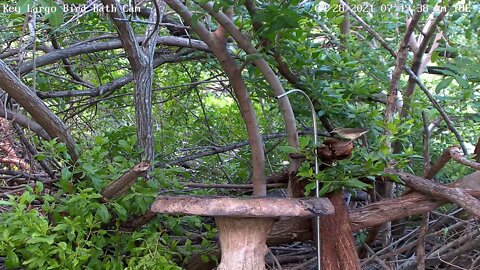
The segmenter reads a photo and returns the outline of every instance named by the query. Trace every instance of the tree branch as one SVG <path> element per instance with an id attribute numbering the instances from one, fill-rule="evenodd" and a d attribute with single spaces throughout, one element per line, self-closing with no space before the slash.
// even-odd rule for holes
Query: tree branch
<path id="1" fill-rule="evenodd" d="M 120 40 L 114 40 L 106 42 L 94 42 L 96 43 L 78 45 L 58 50 L 54 50 L 35 59 L 35 63 L 32 61 L 22 64 L 19 68 L 21 74 L 23 75 L 32 71 L 35 65 L 37 68 L 43 66 L 54 63 L 57 61 L 62 59 L 85 54 L 103 51 L 118 49 L 122 48 L 122 44 Z M 196 50 L 210 52 L 208 46 L 202 41 L 179 37 L 170 36 L 168 37 L 158 37 L 156 43 L 161 45 L 191 48 Z M 135 40 L 140 43 L 145 39 L 142 37 L 136 37 Z"/>
<path id="2" fill-rule="evenodd" d="M 73 164 L 78 158 L 75 148 L 75 143 L 64 123 L 44 104 L 40 98 L 36 96 L 34 92 L 27 86 L 8 68 L 4 62 L 0 60 L 0 87 L 5 91 L 28 112 L 29 112 L 36 121 L 48 134 L 51 138 L 57 138 L 66 145 L 68 152 L 72 159 Z"/>
<path id="3" fill-rule="evenodd" d="M 192 14 L 187 7 L 177 0 L 167 0 L 167 4 L 180 15 L 191 28 L 204 40 L 220 63 L 228 78 L 231 84 L 238 102 L 239 108 L 245 123 L 251 148 L 251 163 L 253 168 L 252 177 L 252 182 L 254 186 L 253 193 L 257 196 L 266 196 L 265 158 L 263 140 L 261 136 L 256 115 L 245 83 L 241 74 L 241 70 L 226 48 L 226 38 L 224 34 L 223 26 L 218 27 L 215 33 L 212 33 L 198 22 L 192 23 Z"/>
<path id="4" fill-rule="evenodd" d="M 432 104 L 435 109 L 437 109 L 446 123 L 448 127 L 456 137 L 460 144 L 465 155 L 469 154 L 464 144 L 463 138 L 454 126 L 452 122 L 441 106 L 438 103 L 430 92 L 412 70 L 408 66 L 403 66 L 404 71 L 406 71 L 422 90 Z M 345 8 L 365 29 L 369 33 L 382 44 L 382 45 L 394 58 L 398 57 L 395 51 L 393 51 L 383 38 L 379 35 L 354 12 L 344 1 L 340 0 L 340 2 Z"/>
<path id="5" fill-rule="evenodd" d="M 389 169 L 384 172 L 397 175 L 404 181 L 406 185 L 415 190 L 425 194 L 447 200 L 453 203 L 457 204 L 463 208 L 469 213 L 476 217 L 480 217 L 480 201 L 468 193 L 463 190 L 459 188 L 454 188 L 443 185 L 443 184 L 427 180 L 427 179 L 394 170 Z"/>
<path id="6" fill-rule="evenodd" d="M 16 112 L 9 109 L 5 109 L 1 101 L 0 104 L 0 117 L 5 118 L 25 128 L 30 130 L 42 138 L 49 141 L 51 138 L 47 133 L 38 123 L 24 115 L 19 112 Z"/>
<path id="7" fill-rule="evenodd" d="M 368 227 L 378 226 L 387 222 L 414 215 L 422 214 L 433 210 L 448 202 L 447 200 L 441 199 L 433 199 L 429 196 L 416 192 L 412 192 L 399 198 L 383 200 L 379 202 L 372 203 L 364 207 L 354 209 L 350 211 L 349 218 L 352 226 L 352 230 L 355 231 Z M 448 185 L 448 187 L 455 188 L 466 188 L 470 194 L 476 197 L 480 197 L 480 172 L 475 172 L 460 179 L 455 182 Z"/>
<path id="8" fill-rule="evenodd" d="M 117 196 L 121 195 L 127 191 L 139 177 L 146 176 L 147 171 L 150 166 L 149 162 L 141 162 L 125 173 L 118 179 L 112 182 L 102 190 L 101 194 L 107 200 Z"/>

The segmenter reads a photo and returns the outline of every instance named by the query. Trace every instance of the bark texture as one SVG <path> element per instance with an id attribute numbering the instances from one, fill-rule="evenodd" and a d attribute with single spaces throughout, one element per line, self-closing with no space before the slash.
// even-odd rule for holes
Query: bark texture
<path id="1" fill-rule="evenodd" d="M 335 270 L 346 270 L 360 270 L 360 261 L 358 257 L 353 239 L 347 210 L 345 205 L 343 192 L 339 192 L 328 196 L 335 207 L 335 215 L 326 216 L 320 218 L 321 228 L 321 265 L 322 269 Z"/>
<path id="2" fill-rule="evenodd" d="M 220 243 L 222 254 L 221 262 L 217 268 L 219 270 L 265 270 L 265 256 L 268 251 L 266 244 L 266 240 L 275 220 L 272 218 L 244 218 L 222 217 L 215 217 L 216 223 L 219 233 Z"/>
<path id="3" fill-rule="evenodd" d="M 48 108 L 39 97 L 14 74 L 3 61 L 0 60 L 0 87 L 6 92 L 31 115 L 34 120 L 47 132 L 50 137 L 59 139 L 59 141 L 65 143 L 73 163 L 79 158 L 75 150 L 75 143 L 62 120 Z"/>
<path id="4" fill-rule="evenodd" d="M 124 174 L 118 179 L 110 184 L 101 192 L 102 196 L 106 199 L 110 199 L 114 197 L 114 196 L 118 196 L 124 193 L 131 187 L 138 177 L 145 176 L 150 166 L 149 162 L 141 162 L 133 167 L 133 168 Z"/>
<path id="5" fill-rule="evenodd" d="M 147 161 L 152 162 L 154 158 L 154 136 L 152 112 L 152 94 L 153 72 L 153 63 L 154 49 L 156 44 L 159 31 L 158 22 L 161 22 L 165 8 L 165 2 L 158 0 L 153 1 L 155 9 L 152 9 L 149 20 L 153 22 L 157 22 L 154 26 L 148 24 L 145 35 L 146 36 L 141 46 L 138 43 L 133 29 L 129 23 L 127 23 L 128 19 L 123 11 L 119 2 L 114 0 L 102 0 L 103 5 L 108 6 L 117 7 L 107 14 L 116 26 L 122 45 L 124 48 L 129 62 L 132 68 L 133 78 L 135 83 L 134 96 L 136 118 L 137 138 L 139 148 L 143 149 L 143 159 Z"/>
<path id="6" fill-rule="evenodd" d="M 153 212 L 161 213 L 209 216 L 213 216 L 270 217 L 312 217 L 333 214 L 334 210 L 333 206 L 329 200 L 325 198 L 304 198 L 300 199 L 276 198 L 239 198 L 217 197 L 172 196 L 161 196 L 156 199 L 151 208 Z"/>
<path id="7" fill-rule="evenodd" d="M 258 124 L 257 118 L 248 91 L 241 73 L 243 69 L 236 62 L 227 49 L 227 43 L 224 26 L 219 26 L 216 31 L 212 33 L 201 24 L 192 22 L 193 15 L 181 1 L 177 0 L 166 0 L 167 4 L 181 16 L 185 21 L 200 37 L 208 46 L 216 57 L 229 80 L 236 96 L 241 114 L 244 120 L 248 135 L 249 143 L 251 147 L 252 157 L 251 162 L 253 170 L 252 173 L 253 195 L 258 196 L 266 196 L 265 158 L 263 141 Z"/>

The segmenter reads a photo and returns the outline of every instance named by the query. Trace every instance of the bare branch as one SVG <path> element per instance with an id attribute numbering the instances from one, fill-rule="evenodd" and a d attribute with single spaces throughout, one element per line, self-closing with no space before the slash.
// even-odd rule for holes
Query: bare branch
<path id="1" fill-rule="evenodd" d="M 24 115 L 19 112 L 16 112 L 9 109 L 5 109 L 3 106 L 2 102 L 0 102 L 0 117 L 7 118 L 5 119 L 10 120 L 15 123 L 25 128 L 30 130 L 42 138 L 46 140 L 51 140 L 51 138 L 47 133 L 38 123 Z"/>
<path id="2" fill-rule="evenodd" d="M 468 193 L 463 190 L 459 188 L 452 188 L 436 182 L 430 181 L 424 178 L 401 172 L 389 169 L 385 172 L 397 175 L 404 181 L 406 185 L 415 190 L 428 195 L 435 197 L 441 198 L 452 202 L 453 203 L 457 204 L 463 208 L 468 212 L 476 217 L 480 217 L 480 201 Z"/>
<path id="3" fill-rule="evenodd" d="M 118 49 L 122 48 L 122 43 L 119 39 L 106 42 L 97 42 L 89 44 L 84 44 L 58 50 L 55 50 L 36 58 L 35 65 L 39 67 L 54 63 L 59 60 L 70 57 L 91 53 L 110 50 Z M 209 52 L 210 51 L 206 44 L 202 41 L 179 37 L 170 36 L 168 37 L 158 37 L 156 42 L 161 45 L 193 48 L 197 50 Z M 20 73 L 25 74 L 32 71 L 34 66 L 34 62 L 26 62 L 19 67 Z M 143 41 L 143 37 L 136 37 L 135 40 L 139 43 Z"/>
<path id="4" fill-rule="evenodd" d="M 65 143 L 73 163 L 79 158 L 75 149 L 75 143 L 65 125 L 43 102 L 40 98 L 36 96 L 34 92 L 27 86 L 8 68 L 4 62 L 0 60 L 0 87 L 5 91 L 28 112 L 29 112 L 41 127 L 53 138 L 58 138 L 61 142 Z"/>

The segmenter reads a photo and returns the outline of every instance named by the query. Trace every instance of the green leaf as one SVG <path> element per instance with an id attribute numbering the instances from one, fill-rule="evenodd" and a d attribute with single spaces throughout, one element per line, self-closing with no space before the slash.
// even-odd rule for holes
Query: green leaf
<path id="1" fill-rule="evenodd" d="M 82 169 L 86 172 L 90 174 L 95 174 L 95 170 L 93 166 L 91 164 L 87 163 L 83 163 L 82 165 Z"/>
<path id="2" fill-rule="evenodd" d="M 109 142 L 109 139 L 106 137 L 96 136 L 94 139 L 95 144 L 99 145 L 103 145 Z"/>
<path id="3" fill-rule="evenodd" d="M 119 140 L 118 142 L 120 147 L 126 150 L 131 149 L 131 148 L 127 141 L 123 140 Z"/>
<path id="4" fill-rule="evenodd" d="M 305 196 L 308 196 L 311 192 L 313 190 L 316 188 L 316 182 L 311 182 L 305 186 Z"/>
<path id="5" fill-rule="evenodd" d="M 45 236 L 34 236 L 26 241 L 27 244 L 29 244 L 46 243 L 50 245 L 54 243 L 54 240 L 55 236 L 43 237 Z"/>
<path id="6" fill-rule="evenodd" d="M 42 11 L 46 12 L 45 13 L 45 18 L 49 20 L 50 24 L 53 26 L 58 26 L 62 24 L 63 22 L 63 9 L 56 3 L 52 0 L 38 0 L 42 8 Z"/>
<path id="7" fill-rule="evenodd" d="M 41 193 L 44 189 L 44 186 L 42 182 L 38 181 L 36 181 L 35 188 L 35 193 L 37 194 Z"/>
<path id="8" fill-rule="evenodd" d="M 331 184 L 327 182 L 328 183 L 324 183 L 323 187 L 321 188 L 319 192 L 319 196 L 322 197 L 326 194 L 332 191 L 330 188 L 331 186 Z"/>
<path id="9" fill-rule="evenodd" d="M 298 170 L 297 175 L 298 176 L 302 178 L 309 178 L 313 176 L 313 169 L 308 161 L 304 161 L 301 165 Z"/>
<path id="10" fill-rule="evenodd" d="M 52 229 L 55 231 L 65 231 L 70 227 L 66 224 L 62 223 L 60 224 L 59 224 Z"/>
<path id="11" fill-rule="evenodd" d="M 296 148 L 291 146 L 280 146 L 276 148 L 283 153 L 288 154 L 294 153 L 298 153 L 300 151 Z"/>
<path id="12" fill-rule="evenodd" d="M 371 185 L 364 183 L 361 181 L 355 178 L 351 178 L 345 182 L 345 186 L 356 189 L 365 190 L 363 189 L 371 188 Z"/>
<path id="13" fill-rule="evenodd" d="M 202 262 L 207 263 L 209 262 L 209 257 L 207 255 L 203 255 L 202 253 L 201 258 Z"/>
<path id="14" fill-rule="evenodd" d="M 125 221 L 127 218 L 127 212 L 125 208 L 119 204 L 117 203 L 112 203 L 111 205 L 114 207 L 120 220 Z"/>
<path id="15" fill-rule="evenodd" d="M 63 167 L 61 171 L 61 179 L 64 180 L 68 181 L 71 180 L 71 179 L 73 175 L 72 171 L 71 173 L 68 167 Z"/>
<path id="16" fill-rule="evenodd" d="M 111 217 L 110 213 L 109 212 L 107 207 L 103 204 L 102 204 L 97 208 L 96 215 L 96 216 L 100 218 L 100 220 L 104 223 L 108 223 L 110 221 Z"/>
<path id="17" fill-rule="evenodd" d="M 75 238 L 76 236 L 75 232 L 73 231 L 69 231 L 67 234 L 67 236 L 68 240 L 72 242 Z"/>
<path id="18" fill-rule="evenodd" d="M 91 176 L 91 180 L 94 188 L 96 192 L 97 191 L 101 191 L 103 187 L 103 180 L 99 177 L 95 176 Z"/>
<path id="19" fill-rule="evenodd" d="M 19 12 L 23 14 L 28 12 L 34 8 L 34 0 L 19 0 L 17 3 L 16 7 L 19 11 Z"/>
<path id="20" fill-rule="evenodd" d="M 15 269 L 19 267 L 20 266 L 20 262 L 18 257 L 16 253 L 14 251 L 10 250 L 8 250 L 7 253 L 4 264 L 5 264 L 6 269 Z"/>
<path id="21" fill-rule="evenodd" d="M 305 149 L 309 144 L 311 140 L 310 137 L 300 137 L 299 139 L 299 143 L 300 149 Z"/>
<path id="22" fill-rule="evenodd" d="M 0 200 L 0 207 L 1 205 L 6 206 L 12 206 L 14 203 L 10 201 L 8 201 Z"/>
<path id="23" fill-rule="evenodd" d="M 35 159 L 39 161 L 45 160 L 47 157 L 45 153 L 40 153 L 42 152 L 38 153 L 39 154 L 35 155 Z"/>
<path id="24" fill-rule="evenodd" d="M 448 77 L 446 78 L 439 83 L 436 88 L 435 91 L 437 94 L 442 90 L 446 88 L 450 85 L 454 78 L 452 77 Z"/>
<path id="25" fill-rule="evenodd" d="M 19 201 L 20 204 L 27 205 L 31 203 L 35 198 L 36 197 L 29 192 L 27 191 L 23 193 L 20 198 Z"/>
<path id="26" fill-rule="evenodd" d="M 460 86 L 464 88 L 468 88 L 471 86 L 467 83 L 469 82 L 467 81 L 462 77 L 457 75 L 456 77 L 455 75 L 455 79 Z"/>
<path id="27" fill-rule="evenodd" d="M 50 24 L 54 27 L 60 26 L 64 21 L 64 17 L 63 13 L 60 8 L 57 11 L 50 13 L 46 16 L 45 17 L 49 20 Z"/>

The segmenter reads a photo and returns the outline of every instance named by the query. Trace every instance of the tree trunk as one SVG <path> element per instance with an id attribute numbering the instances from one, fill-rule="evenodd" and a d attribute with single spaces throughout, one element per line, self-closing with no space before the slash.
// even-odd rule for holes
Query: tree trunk
<path id="1" fill-rule="evenodd" d="M 143 54 L 138 57 L 143 59 L 139 62 L 142 62 L 142 67 L 138 69 L 133 69 L 133 76 L 135 84 L 134 95 L 136 122 L 138 147 L 144 150 L 142 155 L 143 159 L 149 162 L 152 162 L 154 158 L 154 136 L 152 112 L 152 88 L 153 80 L 152 82 L 153 74 L 153 54 L 148 56 Z"/>
<path id="2" fill-rule="evenodd" d="M 141 46 L 137 42 L 135 33 L 130 23 L 126 23 L 127 18 L 119 2 L 114 0 L 102 0 L 103 5 L 107 6 L 116 7 L 112 11 L 107 12 L 116 27 L 128 60 L 132 68 L 133 77 L 135 84 L 134 96 L 138 147 L 144 150 L 142 159 L 152 163 L 154 156 L 154 136 L 152 112 L 152 93 L 153 71 L 153 63 L 154 51 L 160 28 L 158 22 L 162 21 L 164 11 L 166 5 L 164 1 L 158 0 L 153 1 L 155 7 L 150 14 L 149 21 L 155 23 L 155 25 L 149 24 L 146 28 L 145 38 Z"/>
<path id="3" fill-rule="evenodd" d="M 356 269 L 360 270 L 360 261 L 358 257 L 353 239 L 347 210 L 344 201 L 344 196 L 343 191 L 328 196 L 335 208 L 335 215 L 321 216 L 321 265 L 322 269 L 335 270 L 356 270 Z"/>

